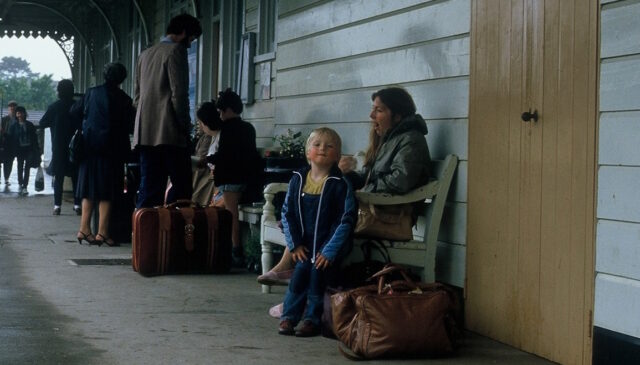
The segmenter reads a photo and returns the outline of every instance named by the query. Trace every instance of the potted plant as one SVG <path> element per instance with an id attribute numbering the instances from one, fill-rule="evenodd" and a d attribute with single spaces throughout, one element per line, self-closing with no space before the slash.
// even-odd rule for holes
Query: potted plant
<path id="1" fill-rule="evenodd" d="M 268 151 L 266 154 L 266 163 L 268 169 L 276 169 L 293 170 L 301 167 L 306 164 L 305 149 L 305 140 L 302 136 L 302 131 L 295 132 L 287 128 L 287 132 L 276 136 L 273 139 L 279 148 L 277 151 Z"/>

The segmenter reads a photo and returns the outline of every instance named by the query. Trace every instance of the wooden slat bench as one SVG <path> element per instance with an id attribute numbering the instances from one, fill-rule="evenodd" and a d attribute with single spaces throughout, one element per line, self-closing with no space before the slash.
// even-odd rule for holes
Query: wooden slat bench
<path id="1" fill-rule="evenodd" d="M 377 205 L 390 205 L 417 202 L 424 202 L 424 210 L 413 230 L 413 239 L 409 241 L 393 241 L 383 240 L 388 249 L 392 262 L 397 263 L 415 268 L 425 282 L 431 282 L 435 281 L 435 261 L 438 235 L 446 201 L 458 160 L 457 155 L 447 155 L 443 161 L 433 161 L 434 180 L 404 195 L 395 195 L 383 193 L 372 193 L 356 192 L 357 199 L 362 203 L 371 203 Z M 278 225 L 273 200 L 276 193 L 287 191 L 287 183 L 273 183 L 266 186 L 264 190 L 265 202 L 261 222 L 262 269 L 265 274 L 273 265 L 273 244 L 286 246 L 284 235 Z M 354 248 L 344 263 L 361 260 L 361 250 L 357 249 L 362 239 L 356 238 L 354 244 Z M 270 293 L 270 287 L 263 284 L 262 289 L 263 293 Z"/>

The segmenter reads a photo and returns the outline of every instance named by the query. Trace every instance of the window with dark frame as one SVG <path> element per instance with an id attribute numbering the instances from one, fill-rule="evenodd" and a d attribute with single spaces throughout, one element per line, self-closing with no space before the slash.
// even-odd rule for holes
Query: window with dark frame
<path id="1" fill-rule="evenodd" d="M 277 5 L 277 0 L 260 0 L 259 5 L 259 24 L 258 47 L 258 55 L 276 52 L 275 51 L 275 32 Z"/>

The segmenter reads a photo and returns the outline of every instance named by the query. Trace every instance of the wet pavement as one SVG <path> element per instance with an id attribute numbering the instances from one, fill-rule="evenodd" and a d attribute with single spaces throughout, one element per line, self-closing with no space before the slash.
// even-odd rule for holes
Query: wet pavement
<path id="1" fill-rule="evenodd" d="M 0 364 L 344 364 L 352 362 L 339 355 L 336 341 L 321 337 L 302 339 L 277 335 L 278 320 L 268 316 L 267 309 L 282 300 L 285 288 L 277 287 L 272 294 L 262 294 L 253 274 L 241 270 L 225 275 L 182 275 L 145 278 L 134 272 L 128 262 L 131 255 L 131 245 L 127 243 L 119 247 L 79 245 L 75 238 L 80 219 L 74 214 L 68 195 L 63 203 L 62 216 L 52 216 L 51 177 L 47 177 L 45 193 L 33 193 L 33 179 L 30 183 L 30 195 L 21 198 L 17 194 L 17 181 L 4 191 L 0 190 Z M 550 364 L 544 360 L 469 332 L 463 339 L 456 356 L 444 359 L 371 361 L 372 364 Z"/>
<path id="2" fill-rule="evenodd" d="M 102 351 L 95 348 L 81 339 L 82 335 L 69 330 L 67 325 L 75 320 L 62 314 L 36 291 L 26 285 L 26 278 L 20 274 L 20 268 L 16 265 L 17 259 L 14 251 L 3 249 L 0 258 L 0 265 L 2 272 L 0 279 L 0 306 L 2 314 L 0 318 L 0 364 L 34 364 L 55 363 L 78 364 L 91 364 L 94 359 L 98 358 Z M 5 232 L 0 232 L 0 237 L 6 237 Z"/>

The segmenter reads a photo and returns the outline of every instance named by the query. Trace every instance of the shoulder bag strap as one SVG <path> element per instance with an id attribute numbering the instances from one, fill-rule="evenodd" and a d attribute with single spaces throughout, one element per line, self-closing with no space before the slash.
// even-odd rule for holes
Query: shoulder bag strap
<path id="1" fill-rule="evenodd" d="M 371 240 L 368 240 L 370 247 L 369 249 L 371 250 L 374 248 L 379 252 L 385 262 L 385 264 L 390 264 L 391 262 L 390 255 L 386 247 L 383 242 L 373 239 L 369 239 Z"/>

